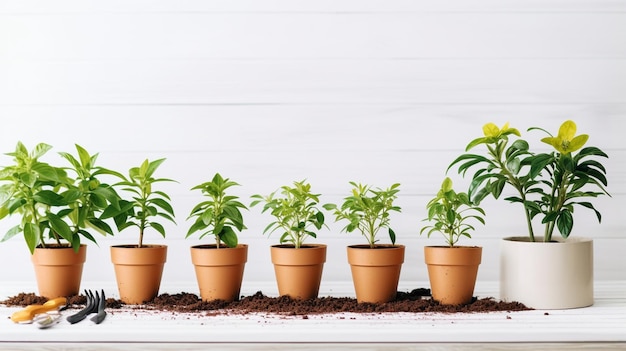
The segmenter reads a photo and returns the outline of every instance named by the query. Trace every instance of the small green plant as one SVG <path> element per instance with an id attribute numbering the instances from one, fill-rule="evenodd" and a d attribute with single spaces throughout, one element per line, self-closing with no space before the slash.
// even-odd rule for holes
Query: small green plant
<path id="1" fill-rule="evenodd" d="M 238 186 L 239 184 L 227 178 L 225 179 L 217 172 L 211 181 L 200 184 L 192 188 L 192 190 L 200 190 L 204 196 L 209 199 L 196 205 L 192 210 L 188 218 L 197 218 L 188 231 L 187 238 L 197 231 L 203 231 L 200 235 L 200 239 L 207 235 L 214 235 L 218 249 L 223 242 L 227 247 L 236 247 L 238 244 L 238 238 L 235 229 L 241 232 L 245 227 L 240 209 L 247 209 L 247 207 L 238 201 L 238 196 L 226 195 L 226 190 L 233 186 Z"/>
<path id="2" fill-rule="evenodd" d="M 31 152 L 19 141 L 14 152 L 6 154 L 14 157 L 14 164 L 0 169 L 0 180 L 7 182 L 0 187 L 0 220 L 8 215 L 21 214 L 21 222 L 7 232 L 2 241 L 5 241 L 22 232 L 31 254 L 37 246 L 46 247 L 50 245 L 47 241 L 51 241 L 58 246 L 68 245 L 78 252 L 83 237 L 97 244 L 96 240 L 87 229 L 94 229 L 104 235 L 113 234 L 111 227 L 98 216 L 108 210 L 119 209 L 119 196 L 112 187 L 100 181 L 99 177 L 106 174 L 118 176 L 116 172 L 95 165 L 98 154 L 90 155 L 83 147 L 76 145 L 77 157 L 65 152 L 59 154 L 70 163 L 71 167 L 56 167 L 39 160 L 53 147 L 44 143 L 37 144 Z M 68 171 L 75 173 L 76 178 L 69 177 Z"/>
<path id="3" fill-rule="evenodd" d="M 606 169 L 596 158 L 608 158 L 607 154 L 596 147 L 584 147 L 588 139 L 588 135 L 584 134 L 576 136 L 576 124 L 568 119 L 560 126 L 558 134 L 554 136 L 542 128 L 532 127 L 527 130 L 541 130 L 549 135 L 540 140 L 556 149 L 549 153 L 534 153 L 530 151 L 528 142 L 520 138 L 510 144 L 509 136 L 521 137 L 521 133 L 515 128 L 509 128 L 508 123 L 501 129 L 491 122 L 483 127 L 484 136 L 473 140 L 466 146 L 466 152 L 479 145 L 485 145 L 487 149 L 487 156 L 466 153 L 455 159 L 448 169 L 458 164 L 458 173 L 465 175 L 468 170 L 476 166 L 478 170 L 473 174 L 468 193 L 473 203 L 479 204 L 484 198 L 490 195 L 498 199 L 507 183 L 515 189 L 516 195 L 505 198 L 509 202 L 522 204 L 524 211 L 530 241 L 536 241 L 532 221 L 538 215 L 542 215 L 541 222 L 544 226 L 543 242 L 551 242 L 554 229 L 558 227 L 561 237 L 568 238 L 574 226 L 573 216 L 574 206 L 579 205 L 594 211 L 600 223 L 601 215 L 589 201 L 579 201 L 580 198 L 593 198 L 603 195 L 609 195 L 604 187 L 607 186 Z M 598 191 L 583 190 L 589 186 L 595 187 Z"/>
<path id="4" fill-rule="evenodd" d="M 341 230 L 348 233 L 358 230 L 367 240 L 370 247 L 373 248 L 378 241 L 376 237 L 379 231 L 383 228 L 388 228 L 388 234 L 393 245 L 397 239 L 395 233 L 390 226 L 390 212 L 401 212 L 401 207 L 392 205 L 399 191 L 400 183 L 395 183 L 386 189 L 374 188 L 368 185 L 360 184 L 351 181 L 350 183 L 353 187 L 351 196 L 345 198 L 340 208 L 335 204 L 325 204 L 324 208 L 333 212 L 336 221 L 344 220 L 349 223 Z"/>
<path id="5" fill-rule="evenodd" d="M 129 178 L 116 184 L 116 186 L 121 186 L 123 190 L 132 195 L 132 200 L 120 200 L 119 209 L 110 209 L 110 211 L 105 211 L 101 217 L 102 219 L 113 217 L 119 232 L 129 227 L 137 227 L 139 230 L 139 238 L 137 246 L 139 248 L 143 247 L 143 240 L 145 231 L 148 227 L 152 228 L 165 237 L 166 233 L 163 225 L 152 218 L 161 217 L 175 224 L 174 211 L 170 203 L 171 199 L 167 194 L 162 191 L 157 191 L 152 188 L 155 183 L 166 182 L 174 182 L 174 180 L 166 178 L 154 178 L 154 174 L 157 169 L 166 159 L 159 159 L 152 161 L 146 160 L 138 167 L 132 167 L 129 171 Z"/>
<path id="6" fill-rule="evenodd" d="M 264 203 L 262 213 L 268 212 L 277 219 L 270 223 L 265 229 L 263 233 L 271 233 L 280 229 L 284 231 L 280 238 L 280 244 L 291 243 L 296 249 L 300 248 L 307 237 L 317 238 L 317 234 L 309 229 L 313 227 L 319 231 L 324 225 L 324 215 L 318 208 L 319 198 L 320 194 L 315 194 L 311 192 L 311 185 L 304 181 L 294 182 L 292 186 L 283 186 L 278 190 L 266 196 L 257 194 L 252 196 L 254 200 L 251 204 L 252 207 L 260 203 Z"/>
<path id="7" fill-rule="evenodd" d="M 427 231 L 427 235 L 430 239 L 431 234 L 437 232 L 443 235 L 448 246 L 453 247 L 459 240 L 463 236 L 471 239 L 471 232 L 475 230 L 474 226 L 468 223 L 469 220 L 473 219 L 485 225 L 484 217 L 485 213 L 483 209 L 472 204 L 467 194 L 463 192 L 454 192 L 452 180 L 447 176 L 443 182 L 440 189 L 435 197 L 427 203 L 428 216 L 424 221 L 432 222 L 434 224 L 421 228 L 420 235 Z"/>

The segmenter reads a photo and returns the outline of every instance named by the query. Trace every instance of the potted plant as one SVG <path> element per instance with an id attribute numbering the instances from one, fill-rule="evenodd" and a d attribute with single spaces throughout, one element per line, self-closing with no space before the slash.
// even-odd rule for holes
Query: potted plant
<path id="1" fill-rule="evenodd" d="M 302 300 L 316 298 L 318 295 L 326 256 L 327 246 L 323 244 L 305 244 L 304 241 L 309 237 L 317 238 L 317 234 L 312 229 L 320 230 L 324 225 L 324 215 L 318 208 L 320 194 L 314 194 L 311 190 L 311 185 L 303 180 L 294 182 L 292 186 L 283 186 L 278 190 L 266 196 L 257 194 L 252 196 L 253 200 L 251 207 L 263 202 L 262 213 L 268 212 L 276 219 L 265 228 L 263 234 L 272 233 L 278 230 L 283 232 L 280 238 L 280 244 L 271 246 L 271 257 L 274 268 L 279 294 Z"/>
<path id="2" fill-rule="evenodd" d="M 83 265 L 86 258 L 86 245 L 81 242 L 81 238 L 85 238 L 97 244 L 97 239 L 87 230 L 95 230 L 104 235 L 113 234 L 111 227 L 99 218 L 99 214 L 110 208 L 119 208 L 119 197 L 112 187 L 100 181 L 99 176 L 117 173 L 95 165 L 98 154 L 91 155 L 83 147 L 76 145 L 77 157 L 65 152 L 59 154 L 70 163 L 71 167 L 56 167 L 39 160 L 53 147 L 41 142 L 30 152 L 22 143 L 18 141 L 15 151 L 7 155 L 13 156 L 14 164 L 0 169 L 0 180 L 7 182 L 0 187 L 0 219 L 12 215 L 21 215 L 21 222 L 7 231 L 2 241 L 7 240 L 22 232 L 35 268 L 39 294 L 48 298 L 64 297 L 79 294 Z M 76 174 L 75 178 L 68 175 L 68 171 Z"/>
<path id="3" fill-rule="evenodd" d="M 237 196 L 227 195 L 226 190 L 231 187 L 240 185 L 216 173 L 210 181 L 194 186 L 191 190 L 200 190 L 207 200 L 200 202 L 192 209 L 188 219 L 196 218 L 194 222 L 187 232 L 186 239 L 198 231 L 201 239 L 212 234 L 215 244 L 197 245 L 191 247 L 191 256 L 194 266 L 201 297 L 204 301 L 221 300 L 229 302 L 239 299 L 245 265 L 247 259 L 248 245 L 238 243 L 238 237 L 236 231 L 242 231 L 245 227 L 240 209 L 248 209 L 239 201 Z"/>
<path id="4" fill-rule="evenodd" d="M 166 193 L 154 189 L 155 183 L 168 182 L 174 181 L 166 178 L 155 178 L 154 174 L 157 169 L 166 159 L 159 159 L 152 161 L 146 159 L 140 166 L 129 168 L 129 178 L 116 184 L 132 196 L 132 200 L 120 200 L 119 210 L 112 209 L 103 213 L 102 218 L 114 218 L 117 228 L 120 232 L 129 227 L 136 227 L 138 231 L 138 240 L 136 244 L 115 245 L 110 247 L 111 257 L 114 267 L 120 298 L 125 304 L 140 304 L 151 300 L 158 295 L 163 269 L 167 256 L 167 245 L 151 245 L 142 243 L 146 229 L 151 228 L 158 232 L 161 236 L 166 237 L 165 227 L 155 220 L 160 217 L 175 224 L 174 211 L 170 203 L 171 199 Z"/>
<path id="5" fill-rule="evenodd" d="M 357 301 L 374 303 L 387 302 L 395 299 L 402 264 L 404 260 L 405 245 L 395 245 L 396 236 L 390 225 L 390 212 L 400 212 L 401 208 L 393 204 L 399 190 L 400 184 L 396 183 L 385 189 L 377 188 L 354 182 L 349 182 L 353 187 L 351 196 L 346 197 L 340 207 L 335 204 L 325 204 L 324 208 L 334 213 L 336 222 L 343 220 L 349 223 L 341 230 L 348 233 L 358 231 L 367 239 L 368 245 L 351 245 L 347 247 L 347 253 L 352 275 Z M 378 243 L 377 235 L 383 228 L 387 227 L 391 245 Z"/>
<path id="6" fill-rule="evenodd" d="M 424 220 L 433 224 L 424 227 L 420 230 L 420 234 L 426 233 L 429 238 L 434 233 L 442 234 L 446 242 L 446 246 L 424 246 L 425 261 L 427 265 L 431 289 L 431 295 L 433 299 L 443 304 L 452 305 L 466 304 L 472 301 L 475 284 L 482 253 L 482 247 L 474 246 L 460 246 L 456 245 L 461 237 L 471 238 L 471 234 L 475 229 L 469 221 L 474 220 L 484 224 L 484 210 L 472 204 L 467 194 L 463 192 L 455 192 L 450 178 L 446 176 L 436 196 L 427 203 L 428 216 Z"/>
<path id="7" fill-rule="evenodd" d="M 584 134 L 576 136 L 576 124 L 568 119 L 560 127 L 556 137 L 542 128 L 532 127 L 529 131 L 538 130 L 548 134 L 541 141 L 553 147 L 554 151 L 538 153 L 532 152 L 527 141 L 521 139 L 521 132 L 505 124 L 502 129 L 490 122 L 483 127 L 484 136 L 473 140 L 467 145 L 466 152 L 479 145 L 486 145 L 487 155 L 465 153 L 453 161 L 449 167 L 458 166 L 458 173 L 465 174 L 470 168 L 479 167 L 472 177 L 468 193 L 473 202 L 478 203 L 489 195 L 499 199 L 505 186 L 511 187 L 516 193 L 504 199 L 510 202 L 521 204 L 528 233 L 526 237 L 515 236 L 503 238 L 500 267 L 500 292 L 502 300 L 517 300 L 532 308 L 555 309 L 584 307 L 593 304 L 593 241 L 589 238 L 570 238 L 574 223 L 573 212 L 576 205 L 591 209 L 600 221 L 601 215 L 591 202 L 581 200 L 607 194 L 606 168 L 597 159 L 609 157 L 601 149 L 591 146 L 584 147 L 589 137 Z M 536 237 L 533 221 L 538 215 L 543 227 L 543 237 Z M 556 228 L 562 237 L 553 236 Z M 510 142 L 510 136 L 517 136 L 516 141 Z"/>

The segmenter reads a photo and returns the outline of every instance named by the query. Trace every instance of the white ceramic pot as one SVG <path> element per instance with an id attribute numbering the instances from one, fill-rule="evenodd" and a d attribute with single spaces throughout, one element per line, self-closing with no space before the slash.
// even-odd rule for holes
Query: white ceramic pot
<path id="1" fill-rule="evenodd" d="M 566 240 L 558 239 L 554 242 L 549 243 L 539 242 L 529 242 L 527 237 L 511 237 L 502 239 L 500 263 L 500 296 L 503 301 L 517 301 L 535 309 L 565 309 L 585 307 L 594 304 L 593 285 L 593 240 L 588 238 L 570 238 Z"/>

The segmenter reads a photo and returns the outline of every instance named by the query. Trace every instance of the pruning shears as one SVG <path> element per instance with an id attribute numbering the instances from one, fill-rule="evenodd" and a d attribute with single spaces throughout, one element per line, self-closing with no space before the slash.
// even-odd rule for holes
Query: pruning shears
<path id="1" fill-rule="evenodd" d="M 30 305 L 23 309 L 19 311 L 13 313 L 10 318 L 13 322 L 18 323 L 32 323 L 35 319 L 37 315 L 44 314 L 53 311 L 57 312 L 68 303 L 66 297 L 60 297 L 49 300 L 42 305 L 36 304 Z"/>

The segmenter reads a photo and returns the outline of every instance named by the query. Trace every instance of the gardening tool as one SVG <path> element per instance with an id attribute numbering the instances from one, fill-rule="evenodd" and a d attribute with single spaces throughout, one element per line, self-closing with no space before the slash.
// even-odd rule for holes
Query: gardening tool
<path id="1" fill-rule="evenodd" d="M 96 313 L 91 319 L 94 323 L 99 324 L 105 319 L 106 315 L 105 309 L 106 301 L 104 290 L 101 290 L 101 294 L 97 292 L 95 294 L 90 290 L 85 290 L 85 295 L 87 299 L 86 306 L 81 310 L 74 314 L 67 317 L 67 321 L 71 324 L 74 324 L 79 322 L 86 318 L 89 314 Z"/>
<path id="2" fill-rule="evenodd" d="M 51 327 L 55 325 L 60 322 L 61 318 L 61 313 L 57 311 L 52 311 L 45 313 L 36 315 L 33 319 L 33 321 L 39 329 L 46 329 Z"/>
<path id="3" fill-rule="evenodd" d="M 90 319 L 94 322 L 94 323 L 99 324 L 105 319 L 106 315 L 105 309 L 106 301 L 104 290 L 101 290 L 101 294 L 99 296 L 97 291 L 96 294 L 96 299 L 98 300 L 97 309 L 97 314 Z"/>
<path id="4" fill-rule="evenodd" d="M 86 305 L 83 309 L 76 313 L 67 317 L 66 319 L 70 324 L 74 324 L 81 321 L 86 318 L 87 315 L 97 312 L 98 305 L 99 301 L 99 298 L 93 294 L 91 290 L 85 290 L 85 294 L 87 301 Z"/>
<path id="5" fill-rule="evenodd" d="M 53 299 L 49 300 L 41 305 L 36 304 L 27 306 L 25 309 L 16 312 L 11 315 L 11 320 L 16 323 L 32 323 L 36 316 L 49 313 L 47 312 L 55 311 L 57 312 L 63 307 L 67 304 L 67 299 L 63 297 Z"/>

